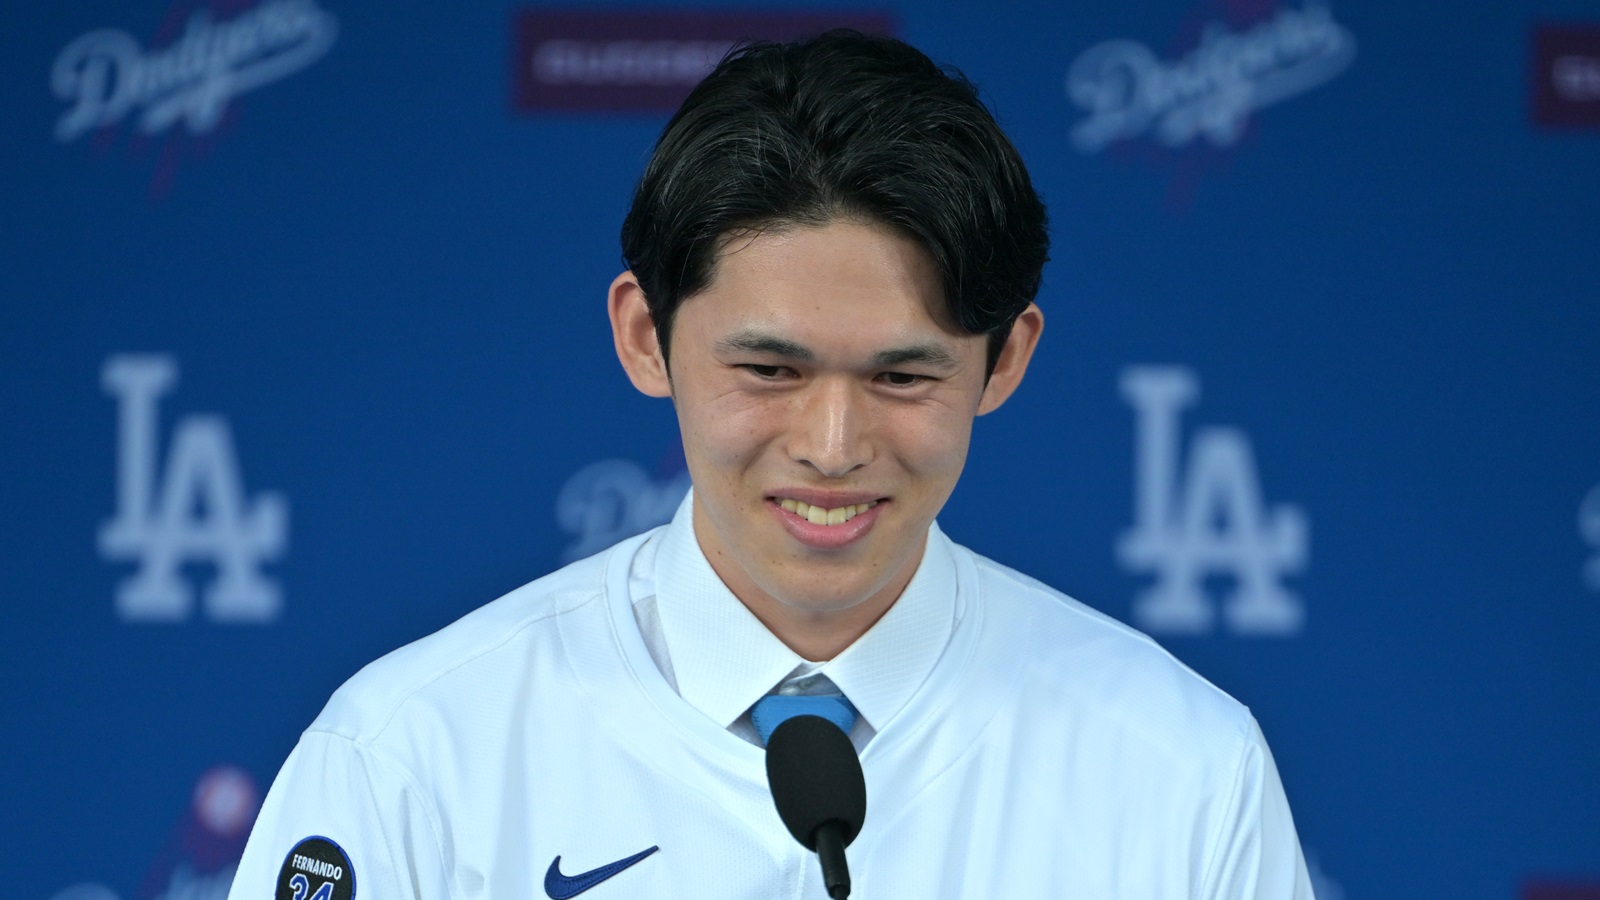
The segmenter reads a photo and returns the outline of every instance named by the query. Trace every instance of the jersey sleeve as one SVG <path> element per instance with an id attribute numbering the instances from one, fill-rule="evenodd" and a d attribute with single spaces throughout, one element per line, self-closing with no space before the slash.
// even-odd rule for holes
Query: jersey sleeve
<path id="1" fill-rule="evenodd" d="M 1201 896 L 1209 900 L 1314 900 L 1308 873 L 1281 780 L 1263 734 L 1252 718 L 1250 735 L 1241 753 L 1231 797 L 1221 817 Z"/>
<path id="2" fill-rule="evenodd" d="M 447 871 L 442 863 L 435 825 L 403 771 L 352 740 L 329 732 L 309 731 L 304 733 L 268 792 L 235 875 L 228 900 L 320 900 L 346 900 L 353 897 L 415 900 L 453 897 Z"/>

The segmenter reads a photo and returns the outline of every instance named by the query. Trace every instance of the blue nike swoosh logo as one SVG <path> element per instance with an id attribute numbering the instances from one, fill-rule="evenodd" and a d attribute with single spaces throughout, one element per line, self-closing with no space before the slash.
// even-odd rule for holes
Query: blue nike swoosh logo
<path id="1" fill-rule="evenodd" d="M 656 852 L 660 847 L 653 846 L 646 850 L 628 857 L 575 876 L 565 876 L 559 871 L 560 856 L 555 857 L 546 873 L 544 887 L 547 894 L 553 900 L 567 900 L 610 878 Z"/>

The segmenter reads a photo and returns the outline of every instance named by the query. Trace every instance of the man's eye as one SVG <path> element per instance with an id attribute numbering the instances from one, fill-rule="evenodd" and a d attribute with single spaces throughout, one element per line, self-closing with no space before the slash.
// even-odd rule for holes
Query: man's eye
<path id="1" fill-rule="evenodd" d="M 886 372 L 879 377 L 887 383 L 899 387 L 907 387 L 919 384 L 926 380 L 925 376 L 910 373 L 898 372 Z"/>
<path id="2" fill-rule="evenodd" d="M 775 379 L 781 376 L 784 371 L 784 367 L 771 365 L 746 364 L 741 367 L 761 378 L 766 379 Z"/>

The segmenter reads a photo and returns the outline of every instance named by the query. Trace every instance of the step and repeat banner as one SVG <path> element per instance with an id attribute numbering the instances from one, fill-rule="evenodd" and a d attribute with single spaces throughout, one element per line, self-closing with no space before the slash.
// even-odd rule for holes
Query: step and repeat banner
<path id="1" fill-rule="evenodd" d="M 1600 898 L 1600 8 L 1588 2 L 1330 3 L 1313 0 L 1102 0 L 996 8 L 980 3 L 568 5 L 357 4 L 339 0 L 15 4 L 0 13 L 0 602 L 6 740 L 0 743 L 0 842 L 12 850 L 4 896 L 45 900 L 221 899 L 264 790 L 329 693 L 365 663 L 536 577 L 667 519 L 688 486 L 670 405 L 635 394 L 614 359 L 604 306 L 630 190 L 670 109 L 734 41 L 850 26 L 900 35 L 972 76 L 1026 158 L 1051 211 L 1054 247 L 1040 302 L 1049 324 L 1028 381 L 1005 410 L 979 421 L 967 473 L 940 521 L 951 536 L 1145 631 L 1254 710 L 1275 750 L 1320 898 Z"/>

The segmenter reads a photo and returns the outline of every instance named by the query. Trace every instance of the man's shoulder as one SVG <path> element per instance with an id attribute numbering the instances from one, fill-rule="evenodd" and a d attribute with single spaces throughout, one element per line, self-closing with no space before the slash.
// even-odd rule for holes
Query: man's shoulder
<path id="1" fill-rule="evenodd" d="M 604 599 L 607 564 L 613 554 L 632 544 L 631 540 L 569 565 L 515 589 L 469 613 L 440 630 L 396 649 L 363 667 L 335 692 L 309 730 L 333 733 L 364 745 L 378 739 L 411 706 L 427 706 L 473 695 L 474 690 L 508 678 L 533 663 L 548 664 L 560 648 L 555 626 L 565 617 Z"/>
<path id="2" fill-rule="evenodd" d="M 1254 720 L 1247 707 L 1188 667 L 1150 637 L 1040 581 L 973 552 L 984 600 L 984 616 L 1001 645 L 1025 649 L 1020 690 L 1031 699 L 1024 701 L 1056 707 L 1055 712 L 1102 730 L 1150 742 L 1185 757 L 1206 749 L 1229 758 L 1253 738 Z"/>

